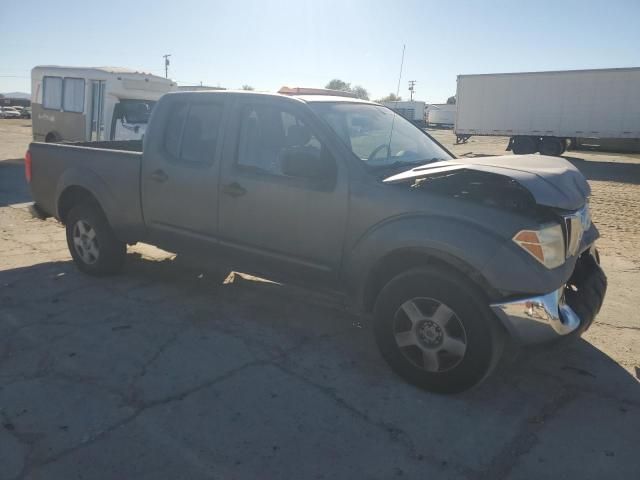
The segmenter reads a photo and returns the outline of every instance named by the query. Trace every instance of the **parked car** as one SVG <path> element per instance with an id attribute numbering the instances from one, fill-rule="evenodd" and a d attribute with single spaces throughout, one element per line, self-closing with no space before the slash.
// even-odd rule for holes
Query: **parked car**
<path id="1" fill-rule="evenodd" d="M 27 119 L 31 119 L 31 115 L 32 115 L 31 111 L 31 107 L 24 107 L 20 113 L 20 117 L 23 118 Z"/>
<path id="2" fill-rule="evenodd" d="M 19 118 L 20 116 L 20 112 L 14 108 L 12 107 L 0 107 L 0 118 Z"/>
<path id="3" fill-rule="evenodd" d="M 299 283 L 340 293 L 354 310 L 372 318 L 373 333 L 384 358 L 406 380 L 434 392 L 460 392 L 482 381 L 496 364 L 505 341 L 532 343 L 579 335 L 589 327 L 601 307 L 607 284 L 594 243 L 599 235 L 589 215 L 589 185 L 578 170 L 563 159 L 539 155 L 457 159 L 429 135 L 382 105 L 351 98 L 301 94 L 293 96 L 228 91 L 168 93 L 159 100 L 142 143 L 133 141 L 65 144 L 31 143 L 24 162 L 37 213 L 57 217 L 66 227 L 67 245 L 79 270 L 100 276 L 122 270 L 128 244 L 147 242 L 182 255 L 192 254 L 200 260 L 281 281 Z"/>

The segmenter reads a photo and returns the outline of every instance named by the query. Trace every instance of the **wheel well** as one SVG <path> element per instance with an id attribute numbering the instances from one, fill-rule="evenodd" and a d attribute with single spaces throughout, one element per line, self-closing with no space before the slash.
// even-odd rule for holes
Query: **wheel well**
<path id="1" fill-rule="evenodd" d="M 56 142 L 60 140 L 60 138 L 58 134 L 54 132 L 50 132 L 46 135 L 45 140 L 45 142 L 49 143 Z"/>
<path id="2" fill-rule="evenodd" d="M 392 279 L 403 272 L 417 267 L 432 266 L 437 266 L 452 272 L 467 280 L 489 298 L 497 298 L 498 294 L 480 273 L 465 262 L 451 255 L 441 252 L 426 252 L 409 249 L 390 253 L 379 261 L 371 271 L 367 279 L 363 295 L 363 303 L 364 311 L 368 312 L 372 311 L 377 297 L 384 286 Z"/>
<path id="3" fill-rule="evenodd" d="M 82 187 L 76 186 L 72 186 L 65 189 L 61 195 L 58 202 L 58 217 L 63 224 L 70 210 L 77 205 L 84 203 L 92 203 L 98 206 L 100 206 L 98 201 L 90 191 Z"/>

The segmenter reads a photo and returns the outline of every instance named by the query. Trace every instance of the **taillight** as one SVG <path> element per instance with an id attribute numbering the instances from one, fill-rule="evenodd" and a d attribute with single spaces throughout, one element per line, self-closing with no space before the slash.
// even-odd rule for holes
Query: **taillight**
<path id="1" fill-rule="evenodd" d="M 27 182 L 30 183 L 32 178 L 32 160 L 31 151 L 27 150 L 24 161 L 25 169 L 25 177 Z"/>

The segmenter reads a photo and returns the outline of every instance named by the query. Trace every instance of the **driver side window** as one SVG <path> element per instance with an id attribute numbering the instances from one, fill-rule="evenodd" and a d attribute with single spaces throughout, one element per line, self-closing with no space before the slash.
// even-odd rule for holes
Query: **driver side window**
<path id="1" fill-rule="evenodd" d="M 287 159 L 302 156 L 320 161 L 323 147 L 311 129 L 298 117 L 290 112 L 273 105 L 264 104 L 246 105 L 241 111 L 240 126 L 237 153 L 237 165 L 277 176 L 288 176 L 283 167 Z"/>

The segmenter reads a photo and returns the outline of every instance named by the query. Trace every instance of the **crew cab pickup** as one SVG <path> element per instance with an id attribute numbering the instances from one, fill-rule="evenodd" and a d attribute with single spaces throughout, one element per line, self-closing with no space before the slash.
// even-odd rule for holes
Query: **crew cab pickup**
<path id="1" fill-rule="evenodd" d="M 157 103 L 143 141 L 64 144 L 32 143 L 26 156 L 26 173 L 37 210 L 64 223 L 70 252 L 80 271 L 97 275 L 116 273 L 124 266 L 127 246 L 140 241 L 236 270 L 340 293 L 354 310 L 370 318 L 376 343 L 393 370 L 410 382 L 435 392 L 460 392 L 480 382 L 494 367 L 505 341 L 531 343 L 578 335 L 589 327 L 603 302 L 607 284 L 594 243 L 599 235 L 589 216 L 589 185 L 577 169 L 563 159 L 536 155 L 457 159 L 424 131 L 379 104 L 345 97 L 322 95 L 287 95 L 224 91 L 168 93 Z"/>

